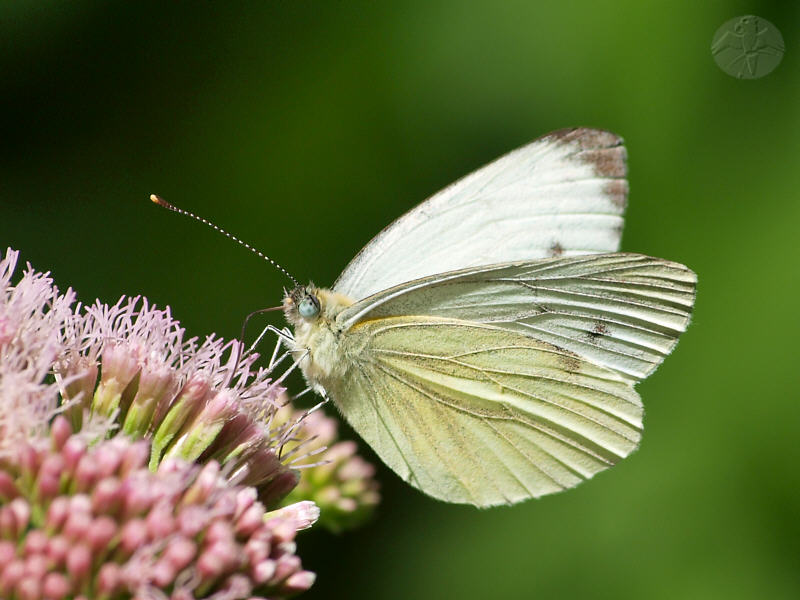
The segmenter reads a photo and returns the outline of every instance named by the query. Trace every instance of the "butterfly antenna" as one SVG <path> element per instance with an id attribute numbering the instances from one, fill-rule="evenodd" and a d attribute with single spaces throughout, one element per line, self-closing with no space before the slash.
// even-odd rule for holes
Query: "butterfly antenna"
<path id="1" fill-rule="evenodd" d="M 175 206 L 156 195 L 152 194 L 149 199 L 154 203 L 173 212 L 189 217 L 202 223 L 208 226 L 249 250 L 276 268 L 289 278 L 296 286 L 300 285 L 298 281 L 284 268 L 271 258 L 247 243 L 211 222 L 193 213 Z"/>

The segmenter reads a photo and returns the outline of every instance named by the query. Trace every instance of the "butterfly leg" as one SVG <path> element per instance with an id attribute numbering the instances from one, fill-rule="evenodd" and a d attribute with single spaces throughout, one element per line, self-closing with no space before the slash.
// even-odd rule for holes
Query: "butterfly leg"
<path id="1" fill-rule="evenodd" d="M 268 369 L 272 369 L 276 365 L 278 354 L 282 345 L 282 342 L 280 338 L 277 338 L 276 343 L 268 364 Z"/>
<path id="2" fill-rule="evenodd" d="M 325 463 L 327 461 L 320 461 L 298 465 L 297 462 L 301 461 L 305 461 L 310 457 L 323 452 L 327 447 L 323 446 L 301 454 L 290 460 L 288 459 L 316 440 L 318 436 L 312 436 L 301 441 L 295 436 L 308 416 L 312 413 L 318 410 L 328 402 L 329 398 L 325 394 L 325 398 L 314 406 L 302 412 L 297 419 L 284 430 L 281 435 L 282 441 L 278 450 L 278 456 L 281 461 L 292 468 L 299 469 L 317 466 Z M 283 450 L 285 445 L 289 441 L 299 441 L 299 443 L 288 452 L 284 454 Z M 303 395 L 312 390 L 312 387 L 308 387 L 299 394 L 293 397 L 292 400 Z"/>
<path id="3" fill-rule="evenodd" d="M 261 341 L 265 335 L 269 332 L 276 334 L 279 343 L 287 344 L 292 343 L 294 339 L 289 329 L 287 328 L 279 329 L 272 325 L 267 325 L 261 332 L 256 340 L 249 349 L 248 352 L 252 351 Z"/>
<path id="4" fill-rule="evenodd" d="M 271 390 L 275 387 L 281 385 L 291 372 L 297 368 L 303 359 L 308 355 L 308 351 L 305 351 L 301 356 L 295 359 L 292 363 L 271 385 L 269 389 Z M 287 357 L 291 355 L 292 351 L 286 351 L 274 363 L 271 368 L 273 368 L 280 364 Z"/>
<path id="5" fill-rule="evenodd" d="M 305 389 L 298 393 L 292 396 L 288 401 L 293 402 L 298 399 L 305 395 L 313 390 L 313 388 L 309 386 L 305 388 Z"/>

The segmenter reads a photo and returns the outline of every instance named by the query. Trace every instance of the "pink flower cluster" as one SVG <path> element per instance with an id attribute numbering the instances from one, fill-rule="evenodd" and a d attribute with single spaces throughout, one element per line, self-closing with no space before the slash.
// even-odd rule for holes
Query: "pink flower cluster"
<path id="1" fill-rule="evenodd" d="M 337 442 L 336 423 L 322 414 L 293 410 L 273 369 L 280 361 L 259 367 L 257 354 L 212 335 L 202 340 L 188 337 L 168 309 L 158 309 L 143 298 L 123 298 L 115 304 L 80 305 L 71 289 L 61 293 L 49 275 L 27 267 L 17 282 L 12 281 L 19 254 L 10 248 L 0 260 L 0 600 L 126 600 L 285 598 L 310 587 L 314 579 L 295 553 L 294 535 L 319 520 L 335 531 L 361 524 L 379 501 L 373 467 L 356 455 L 353 442 Z"/>
<path id="2" fill-rule="evenodd" d="M 287 405 L 277 412 L 275 419 L 297 424 L 296 433 L 302 444 L 303 450 L 311 456 L 324 448 L 324 460 L 302 469 L 300 480 L 295 488 L 285 499 L 286 503 L 296 502 L 301 499 L 312 500 L 320 509 L 320 524 L 330 530 L 337 532 L 359 526 L 369 519 L 380 500 L 379 487 L 374 477 L 375 467 L 358 455 L 356 443 L 350 440 L 338 441 L 338 422 L 319 411 L 306 414 Z M 293 447 L 291 442 L 286 445 L 286 450 L 291 452 Z"/>
<path id="3" fill-rule="evenodd" d="M 21 280 L 12 286 L 11 279 L 16 267 L 18 252 L 8 249 L 4 258 L 0 259 L 0 457 L 10 448 L 46 431 L 48 419 L 52 417 L 58 406 L 58 391 L 56 386 L 47 379 L 63 347 L 60 338 L 60 327 L 72 314 L 71 308 L 76 296 L 71 289 L 62 295 L 47 273 L 38 273 L 28 264 Z"/>
<path id="4" fill-rule="evenodd" d="M 310 587 L 315 575 L 302 569 L 300 560 L 295 554 L 294 536 L 298 530 L 312 525 L 318 513 L 313 503 L 305 502 L 266 516 L 253 488 L 233 485 L 220 475 L 218 462 L 212 461 L 201 467 L 177 460 L 163 461 L 155 473 L 146 468 L 149 450 L 147 441 L 134 442 L 119 436 L 88 447 L 82 437 L 73 435 L 67 420 L 59 416 L 53 425 L 49 449 L 26 444 L 17 449 L 17 456 L 0 467 L 0 597 L 9 600 L 58 600 L 79 597 L 99 599 L 123 597 L 184 600 L 199 598 L 225 598 L 231 600 L 258 597 L 286 597 Z M 23 544 L 17 542 L 25 531 Z"/>
<path id="5" fill-rule="evenodd" d="M 152 470 L 167 457 L 201 462 L 216 459 L 238 483 L 256 486 L 264 503 L 274 505 L 295 486 L 299 474 L 277 457 L 291 426 L 274 429 L 270 421 L 278 406 L 277 399 L 283 389 L 268 368 L 253 366 L 259 357 L 255 352 L 244 352 L 239 341 L 227 342 L 212 335 L 201 342 L 195 337 L 189 338 L 169 309 L 157 309 L 142 298 L 124 298 L 111 307 L 98 301 L 90 306 L 75 305 L 75 294 L 70 290 L 61 295 L 49 275 L 35 272 L 29 265 L 17 284 L 10 283 L 19 254 L 9 249 L 0 263 L 0 456 L 20 443 L 44 433 L 54 414 L 63 413 L 74 428 L 89 437 L 104 437 L 115 428 L 132 437 L 152 439 L 149 463 Z"/>

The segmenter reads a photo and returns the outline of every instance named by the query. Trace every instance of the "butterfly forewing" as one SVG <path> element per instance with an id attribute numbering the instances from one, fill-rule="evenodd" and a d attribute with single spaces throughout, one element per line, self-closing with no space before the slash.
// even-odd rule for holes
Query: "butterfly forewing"
<path id="1" fill-rule="evenodd" d="M 569 488 L 617 462 L 635 449 L 640 437 L 642 409 L 637 393 L 616 373 L 548 344 L 512 331 L 478 323 L 434 317 L 395 317 L 366 320 L 351 328 L 340 351 L 357 356 L 345 377 L 326 383 L 326 388 L 354 428 L 392 469 L 422 491 L 443 500 L 485 506 L 515 502 Z"/>
<path id="2" fill-rule="evenodd" d="M 621 138 L 607 131 L 579 128 L 554 132 L 500 158 L 447 187 L 395 221 L 370 241 L 345 269 L 334 286 L 334 290 L 357 300 L 399 284 L 427 276 L 472 266 L 564 255 L 613 252 L 619 249 L 628 188 L 626 179 L 626 154 Z"/>

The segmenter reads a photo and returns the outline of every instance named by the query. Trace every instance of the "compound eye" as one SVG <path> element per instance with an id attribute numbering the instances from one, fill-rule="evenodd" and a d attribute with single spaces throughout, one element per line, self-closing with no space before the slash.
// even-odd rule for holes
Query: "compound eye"
<path id="1" fill-rule="evenodd" d="M 316 297 L 312 295 L 308 295 L 298 304 L 298 313 L 304 318 L 308 319 L 313 318 L 319 315 L 320 309 L 319 302 Z"/>

